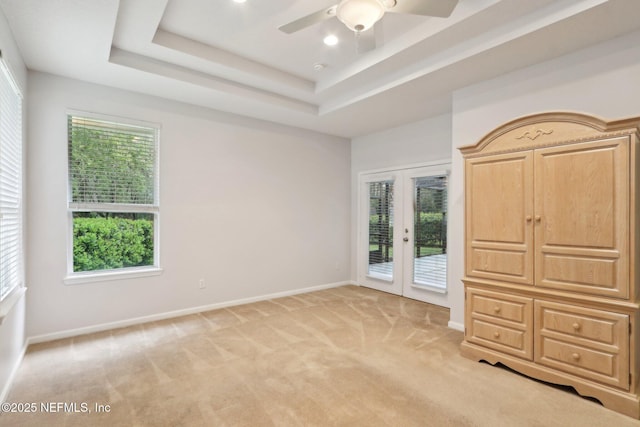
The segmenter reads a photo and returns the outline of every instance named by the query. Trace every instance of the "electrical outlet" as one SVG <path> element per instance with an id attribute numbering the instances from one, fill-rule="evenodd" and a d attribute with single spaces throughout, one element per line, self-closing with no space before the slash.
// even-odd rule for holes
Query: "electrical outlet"
<path id="1" fill-rule="evenodd" d="M 205 281 L 204 279 L 200 279 L 198 283 L 199 290 L 200 289 L 204 289 L 206 288 Z"/>

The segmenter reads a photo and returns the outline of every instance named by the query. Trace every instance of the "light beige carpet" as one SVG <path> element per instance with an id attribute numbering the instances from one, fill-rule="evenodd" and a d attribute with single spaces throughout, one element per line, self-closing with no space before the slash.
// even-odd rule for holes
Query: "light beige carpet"
<path id="1" fill-rule="evenodd" d="M 640 422 L 616 413 L 568 391 L 538 382 L 501 368 L 464 359 L 457 352 L 463 334 L 447 328 L 448 310 L 356 286 L 345 287 L 251 304 L 31 346 L 18 373 L 8 399 L 15 404 L 37 403 L 36 413 L 0 414 L 0 426 L 479 426 L 640 426 Z M 96 413 L 96 405 L 108 406 L 109 412 Z M 62 412 L 44 412 L 49 407 Z"/>

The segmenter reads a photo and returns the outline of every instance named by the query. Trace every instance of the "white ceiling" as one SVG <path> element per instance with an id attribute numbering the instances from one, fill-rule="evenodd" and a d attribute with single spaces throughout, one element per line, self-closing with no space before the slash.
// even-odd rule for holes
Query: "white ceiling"
<path id="1" fill-rule="evenodd" d="M 242 5 L 229 0 L 0 0 L 0 7 L 5 13 L 28 68 L 198 105 L 339 136 L 354 137 L 450 111 L 452 90 L 640 29 L 640 0 L 461 0 L 449 19 L 399 14 L 385 14 L 376 29 L 377 49 L 357 55 L 354 35 L 335 18 L 289 35 L 279 31 L 277 27 L 333 4 L 337 0 L 248 0 Z M 321 43 L 324 36 L 331 33 L 341 38 L 339 46 L 329 47 Z M 327 65 L 322 71 L 313 70 L 315 63 Z"/>

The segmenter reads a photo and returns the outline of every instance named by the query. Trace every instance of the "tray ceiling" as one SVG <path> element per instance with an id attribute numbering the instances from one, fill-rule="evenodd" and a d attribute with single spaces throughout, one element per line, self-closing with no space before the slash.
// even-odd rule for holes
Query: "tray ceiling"
<path id="1" fill-rule="evenodd" d="M 451 111 L 451 91 L 639 29 L 640 2 L 633 0 L 460 0 L 451 17 L 441 18 L 386 13 L 375 29 L 376 50 L 358 54 L 355 35 L 334 18 L 289 35 L 278 30 L 279 26 L 334 4 L 336 0 L 249 0 L 241 4 L 226 0 L 0 0 L 1 5 L 29 69 L 37 70 L 311 130 L 350 138 Z M 340 39 L 338 46 L 326 46 L 322 39 L 331 33 Z"/>

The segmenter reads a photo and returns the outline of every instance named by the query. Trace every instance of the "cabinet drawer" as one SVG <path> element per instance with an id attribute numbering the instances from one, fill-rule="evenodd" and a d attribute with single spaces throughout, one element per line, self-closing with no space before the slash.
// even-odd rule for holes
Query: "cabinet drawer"
<path id="1" fill-rule="evenodd" d="M 486 322 L 474 319 L 472 323 L 472 335 L 470 340 L 484 345 L 490 347 L 514 354 L 521 355 L 526 358 L 527 349 L 526 342 L 529 338 L 526 330 L 520 330 L 509 328 Z"/>
<path id="2" fill-rule="evenodd" d="M 513 295 L 493 293 L 494 292 L 477 289 L 469 288 L 467 296 L 470 300 L 469 303 L 472 313 L 476 315 L 483 316 L 497 320 L 504 320 L 516 323 L 525 328 L 530 321 L 532 306 L 532 300 L 529 298 L 524 298 Z"/>
<path id="3" fill-rule="evenodd" d="M 570 373 L 628 390 L 629 386 L 629 315 L 569 305 L 537 300 L 535 304 L 535 314 L 536 334 L 535 357 L 536 362 Z"/>
<path id="4" fill-rule="evenodd" d="M 529 360 L 533 360 L 533 338 L 532 333 L 533 311 L 533 299 L 472 288 L 467 288 L 466 339 L 471 342 Z"/>

